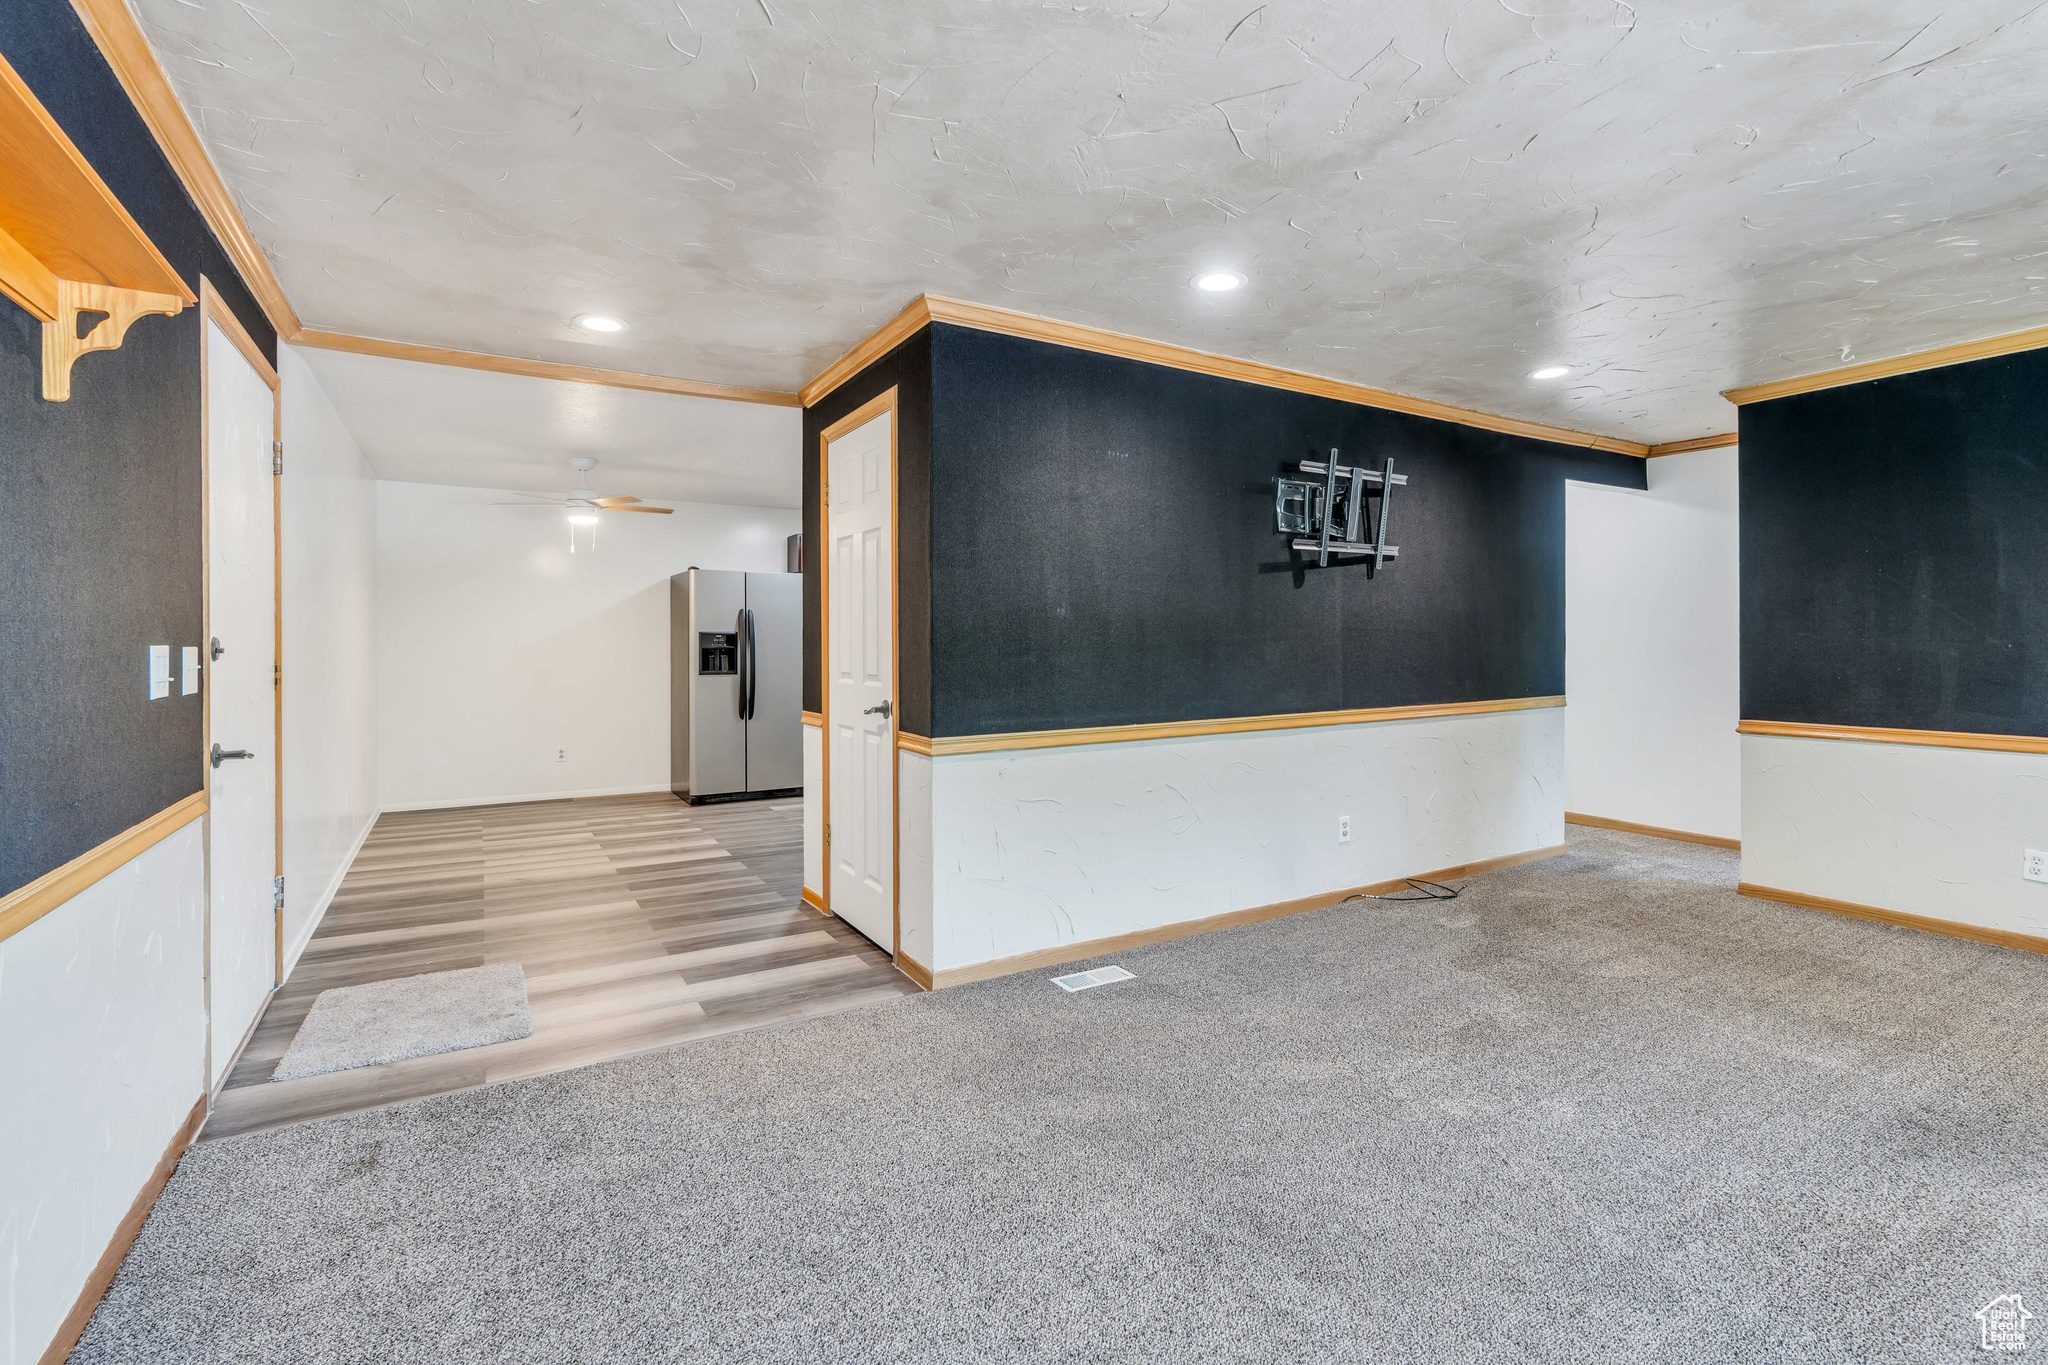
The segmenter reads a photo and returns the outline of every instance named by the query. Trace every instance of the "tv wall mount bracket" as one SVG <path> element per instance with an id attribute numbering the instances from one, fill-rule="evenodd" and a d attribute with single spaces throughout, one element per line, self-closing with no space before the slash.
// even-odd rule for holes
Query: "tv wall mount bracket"
<path id="1" fill-rule="evenodd" d="M 1291 549 L 1317 553 L 1319 567 L 1329 567 L 1333 556 L 1353 558 L 1354 562 L 1369 562 L 1375 570 L 1399 553 L 1398 547 L 1387 543 L 1392 488 L 1407 485 L 1408 476 L 1394 473 L 1390 456 L 1378 470 L 1340 464 L 1338 449 L 1332 448 L 1327 461 L 1302 461 L 1298 467 L 1301 479 L 1282 477 L 1275 480 L 1275 509 L 1279 533 L 1292 536 Z M 1364 538 L 1370 522 L 1372 540 Z M 1377 498 L 1376 510 L 1369 504 Z"/>

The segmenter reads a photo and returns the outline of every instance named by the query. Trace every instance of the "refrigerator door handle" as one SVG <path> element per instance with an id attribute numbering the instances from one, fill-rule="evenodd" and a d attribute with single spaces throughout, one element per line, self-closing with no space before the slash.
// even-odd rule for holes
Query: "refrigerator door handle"
<path id="1" fill-rule="evenodd" d="M 757 685 L 757 661 L 753 611 L 749 608 L 741 608 L 738 621 L 739 719 L 752 720 L 754 713 Z"/>

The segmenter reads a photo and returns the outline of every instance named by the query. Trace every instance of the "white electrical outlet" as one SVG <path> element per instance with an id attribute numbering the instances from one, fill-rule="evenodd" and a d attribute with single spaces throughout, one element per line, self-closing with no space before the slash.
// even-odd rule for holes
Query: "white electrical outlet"
<path id="1" fill-rule="evenodd" d="M 2025 879 L 2040 882 L 2048 882 L 2048 852 L 2029 849 L 2024 852 L 2023 875 Z"/>
<path id="2" fill-rule="evenodd" d="M 1351 817 L 1347 815 L 1338 816 L 1338 831 L 1337 838 L 1339 843 L 1349 843 L 1352 837 Z"/>
<path id="3" fill-rule="evenodd" d="M 559 763 L 563 763 L 567 761 L 567 754 L 566 747 L 558 747 L 555 751 L 555 761 Z"/>

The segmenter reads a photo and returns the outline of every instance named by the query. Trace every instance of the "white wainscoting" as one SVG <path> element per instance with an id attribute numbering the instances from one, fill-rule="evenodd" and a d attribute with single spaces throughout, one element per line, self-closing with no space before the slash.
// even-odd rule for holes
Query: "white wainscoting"
<path id="1" fill-rule="evenodd" d="M 822 897 L 826 891 L 823 846 L 823 729 L 806 723 L 802 728 L 802 751 L 804 798 L 802 815 L 803 827 L 803 886 Z"/>
<path id="2" fill-rule="evenodd" d="M 1743 763 L 1742 879 L 1756 885 L 2018 933 L 2048 937 L 2048 884 L 2025 881 L 2021 873 L 2027 848 L 2048 850 L 2048 756 L 1855 741 L 1809 739 L 1745 734 L 1740 737 Z"/>
<path id="3" fill-rule="evenodd" d="M 908 880 L 927 856 L 930 868 L 930 945 L 910 954 L 937 972 L 1557 845 L 1563 843 L 1565 710 L 1550 708 L 1492 714 L 937 757 L 929 761 L 929 824 L 908 798 L 917 770 L 906 753 L 901 834 L 905 944 L 922 942 L 922 902 Z M 1337 842 L 1337 818 L 1351 816 L 1353 841 Z M 929 854 L 916 846 L 928 828 Z"/>
<path id="4" fill-rule="evenodd" d="M 0 1124 L 0 1361 L 39 1360 L 137 1196 L 206 1088 L 206 1018 L 203 996 L 204 818 L 189 823 L 0 944 L 0 1089 L 7 1117 Z"/>

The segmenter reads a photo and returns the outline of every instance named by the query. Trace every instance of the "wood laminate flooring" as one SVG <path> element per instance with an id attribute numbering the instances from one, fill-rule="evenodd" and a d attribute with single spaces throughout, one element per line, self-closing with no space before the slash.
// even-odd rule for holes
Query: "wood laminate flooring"
<path id="1" fill-rule="evenodd" d="M 201 1138 L 214 1138 L 567 1068 L 694 1039 L 823 1014 L 919 990 L 881 951 L 837 918 L 822 916 L 801 904 L 801 804 L 784 801 L 693 807 L 664 793 L 386 814 L 378 819 L 289 979 L 273 996 L 217 1099 Z M 527 1039 L 288 1081 L 270 1078 L 317 994 L 334 987 L 501 962 L 522 963 L 535 1030 Z"/>

